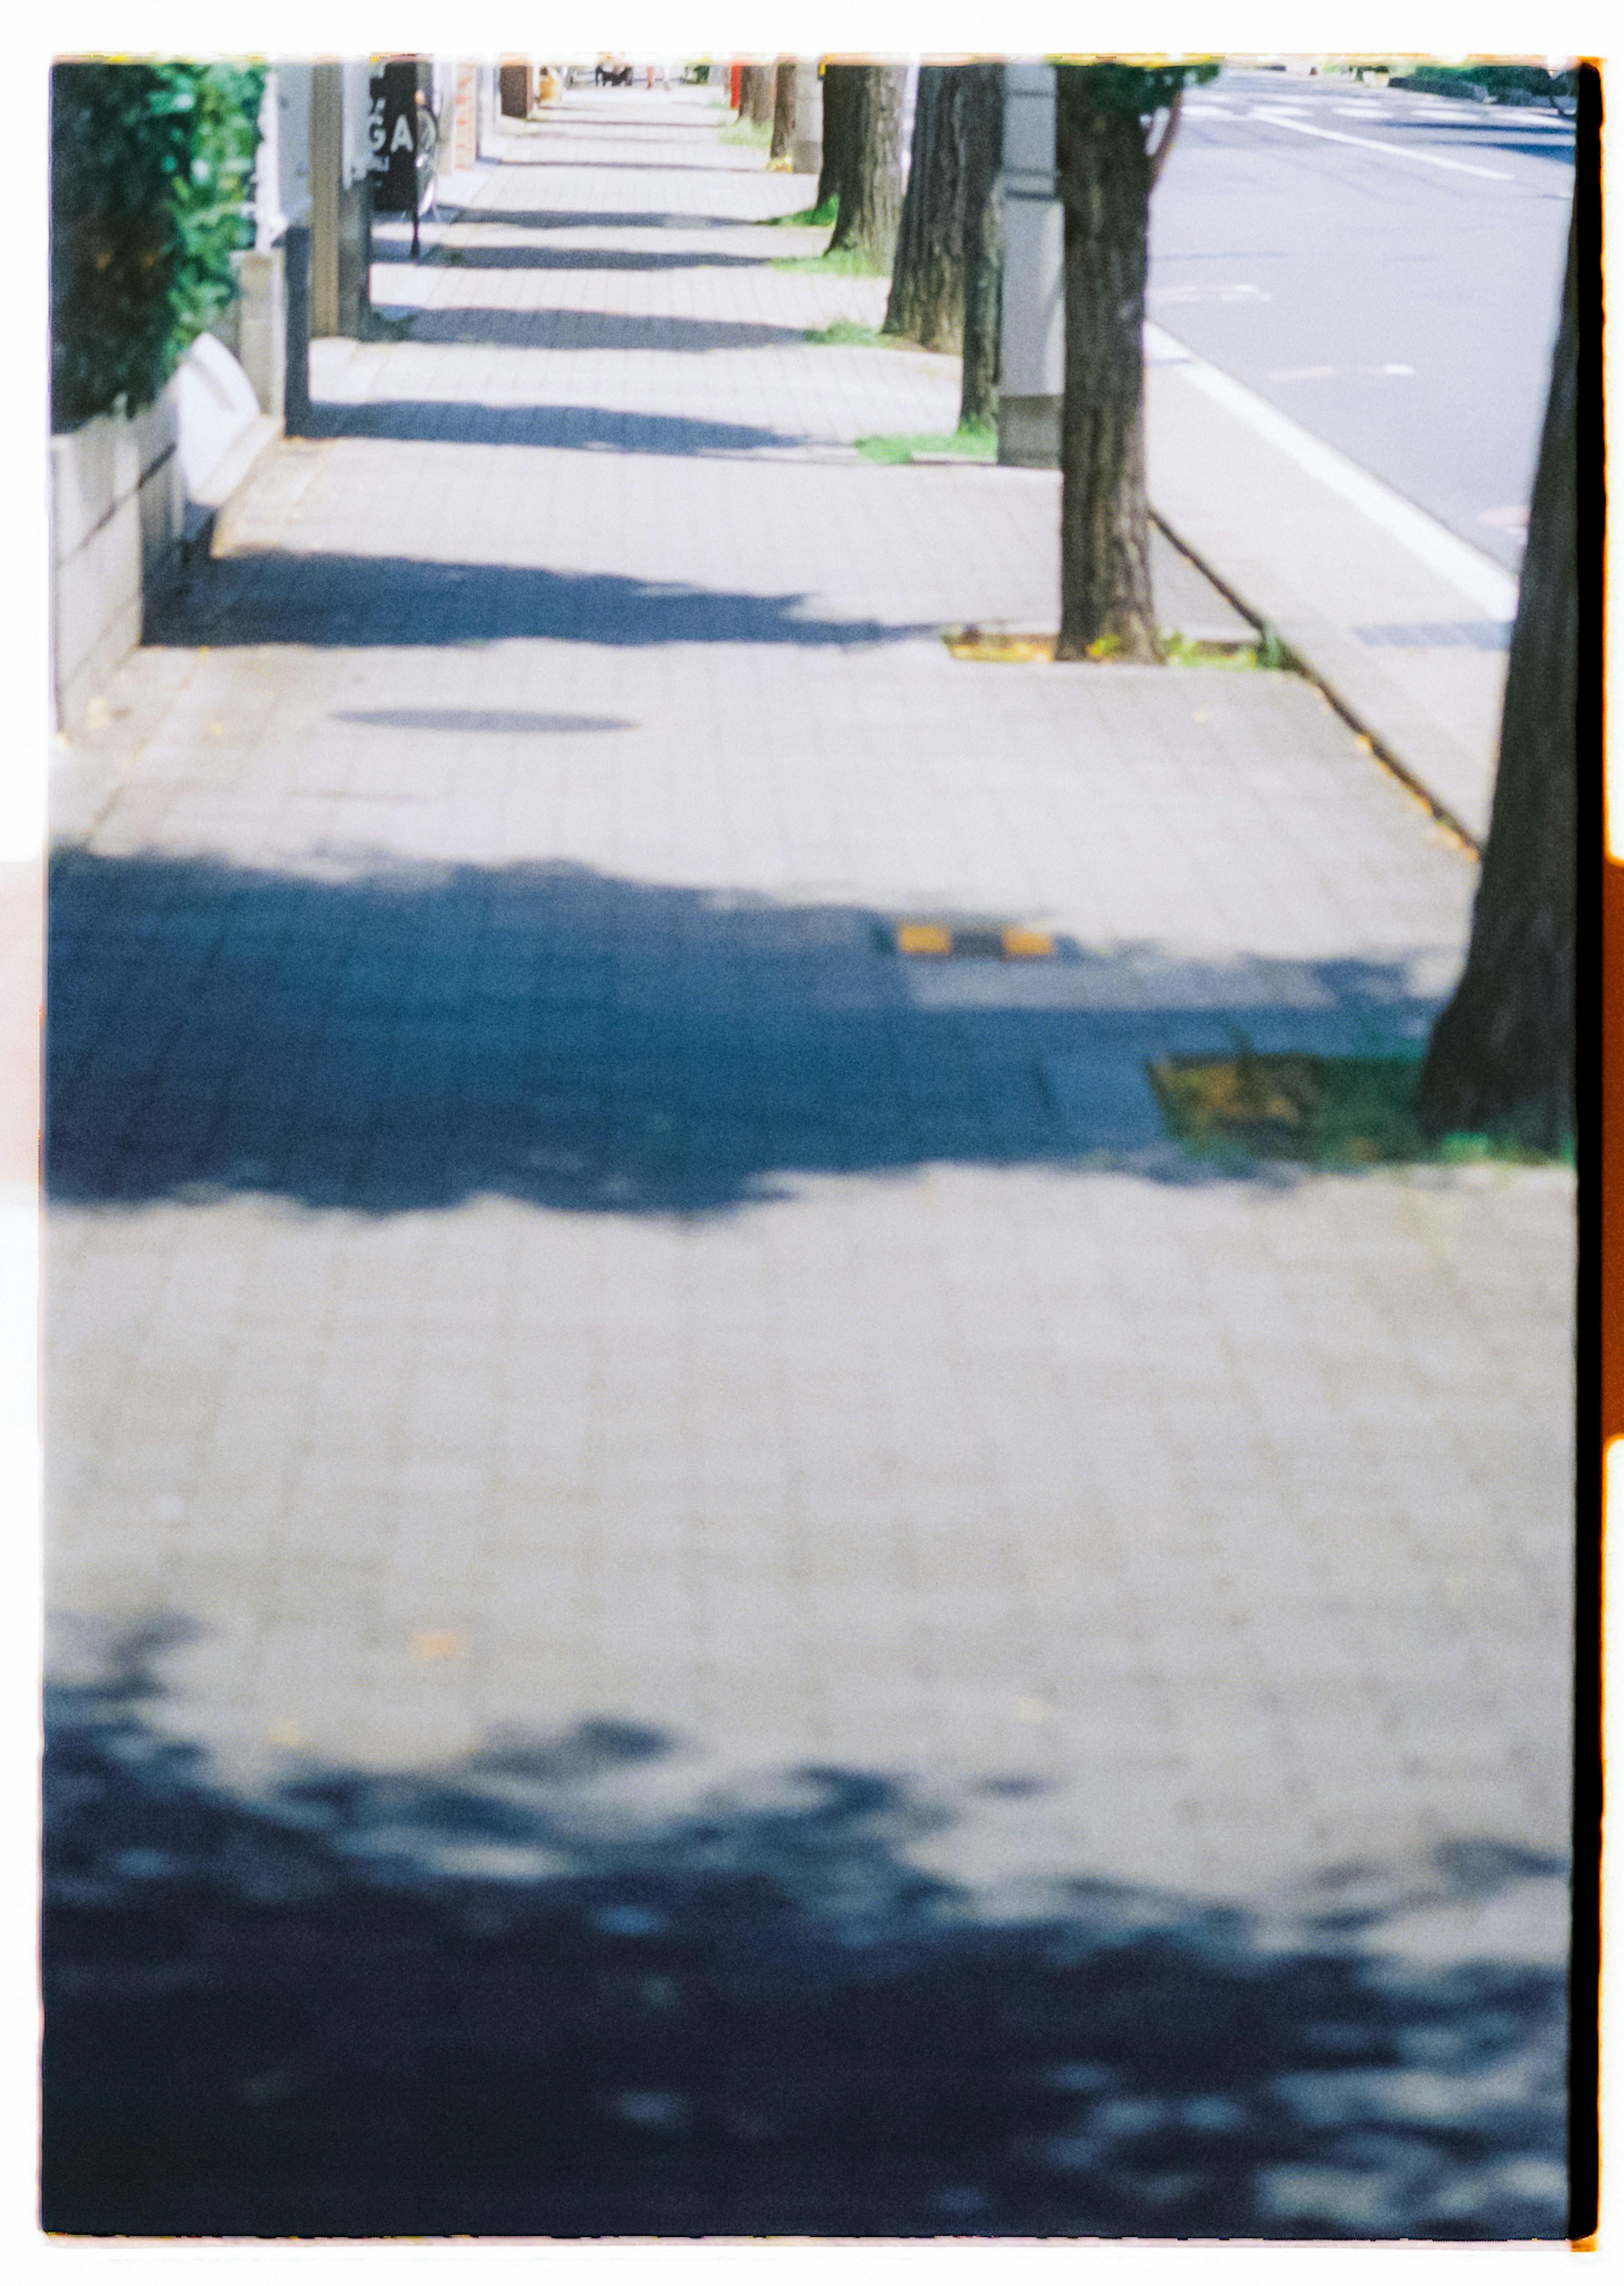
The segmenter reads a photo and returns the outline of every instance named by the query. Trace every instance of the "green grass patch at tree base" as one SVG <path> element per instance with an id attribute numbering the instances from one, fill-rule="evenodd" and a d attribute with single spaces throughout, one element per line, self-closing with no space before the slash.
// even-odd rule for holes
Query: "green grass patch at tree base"
<path id="1" fill-rule="evenodd" d="M 1177 629 L 1162 629 L 1161 641 L 1167 663 L 1179 666 L 1282 672 L 1293 670 L 1293 662 L 1284 650 L 1272 627 L 1266 626 L 1255 642 L 1225 642 L 1187 637 Z"/>
<path id="2" fill-rule="evenodd" d="M 886 346 L 892 337 L 885 336 L 880 329 L 854 320 L 840 319 L 824 328 L 808 332 L 803 338 L 814 345 L 879 347 Z"/>
<path id="3" fill-rule="evenodd" d="M 746 120 L 739 120 L 719 130 L 718 140 L 726 145 L 753 147 L 769 147 L 772 138 L 771 123 L 760 123 Z"/>
<path id="4" fill-rule="evenodd" d="M 969 423 L 949 434 L 880 436 L 859 438 L 855 446 L 860 455 L 880 465 L 907 465 L 919 454 L 950 455 L 978 461 L 997 458 L 997 431 L 991 428 Z M 886 336 L 887 340 L 897 341 L 897 336 Z"/>
<path id="5" fill-rule="evenodd" d="M 774 257 L 769 265 L 777 272 L 855 277 L 884 277 L 889 274 L 888 267 L 876 263 L 868 255 L 856 248 L 829 249 L 818 256 Z"/>
<path id="6" fill-rule="evenodd" d="M 1419 1128 L 1413 1108 L 1423 1060 L 1421 1055 L 1328 1056 L 1303 1053 L 1258 1053 L 1243 1045 L 1229 1057 L 1174 1055 L 1148 1064 L 1149 1079 L 1171 1136 L 1196 1156 L 1231 1162 L 1262 1159 L 1297 1162 L 1327 1171 L 1383 1164 L 1497 1163 L 1517 1164 L 1572 1163 L 1572 1147 L 1557 1159 L 1507 1136 L 1455 1133 L 1431 1139 Z"/>
<path id="7" fill-rule="evenodd" d="M 764 218 L 761 227 L 832 227 L 838 219 L 839 207 L 838 195 L 832 194 L 822 204 L 789 214 Z"/>

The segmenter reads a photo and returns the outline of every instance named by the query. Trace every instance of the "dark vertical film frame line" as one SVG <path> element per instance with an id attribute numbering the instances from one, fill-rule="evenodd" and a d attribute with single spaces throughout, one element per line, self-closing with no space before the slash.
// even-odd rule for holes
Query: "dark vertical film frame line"
<path id="1" fill-rule="evenodd" d="M 1601 130 L 1604 92 L 1599 63 L 1585 59 L 1580 68 L 1575 130 L 1575 219 L 1581 305 L 1578 405 L 1579 664 L 1578 885 L 1575 961 L 1581 1029 L 1574 1065 L 1578 1234 L 1576 1312 L 1576 1509 L 1573 1666 L 1573 1813 L 1569 2015 L 1568 2233 L 1570 2242 L 1588 2241 L 1597 2228 L 1599 2190 L 1602 1738 L 1603 1521 L 1606 1443 L 1624 1432 L 1624 1344 L 1615 1315 L 1624 1305 L 1624 1057 L 1614 1066 L 1607 1049 L 1624 1039 L 1624 864 L 1608 855 L 1604 721 L 1605 603 L 1605 440 L 1603 371 Z"/>

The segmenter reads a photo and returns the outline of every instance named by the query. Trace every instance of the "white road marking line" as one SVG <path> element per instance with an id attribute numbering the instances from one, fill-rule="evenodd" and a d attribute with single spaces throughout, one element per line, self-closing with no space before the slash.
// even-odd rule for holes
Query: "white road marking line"
<path id="1" fill-rule="evenodd" d="M 1313 435 L 1255 393 L 1190 351 L 1160 327 L 1147 322 L 1146 341 L 1150 362 L 1181 365 L 1188 381 L 1381 528 L 1495 619 L 1509 620 L 1516 617 L 1518 579 L 1377 478 Z"/>
<path id="2" fill-rule="evenodd" d="M 1191 302 L 1216 300 L 1226 303 L 1259 301 L 1273 298 L 1267 291 L 1251 284 L 1236 284 L 1226 286 L 1155 287 L 1147 288 L 1147 298 L 1166 302 Z"/>
<path id="3" fill-rule="evenodd" d="M 1268 377 L 1276 382 L 1314 380 L 1335 377 L 1384 376 L 1413 376 L 1415 369 L 1407 364 L 1388 363 L 1378 366 L 1346 369 L 1323 366 L 1279 370 L 1271 373 Z"/>
<path id="4" fill-rule="evenodd" d="M 1311 125 L 1274 110 L 1254 106 L 1250 115 L 1256 120 L 1319 138 L 1373 150 L 1404 160 L 1412 161 L 1487 179 L 1512 182 L 1516 178 L 1505 171 L 1480 167 L 1441 156 Z"/>

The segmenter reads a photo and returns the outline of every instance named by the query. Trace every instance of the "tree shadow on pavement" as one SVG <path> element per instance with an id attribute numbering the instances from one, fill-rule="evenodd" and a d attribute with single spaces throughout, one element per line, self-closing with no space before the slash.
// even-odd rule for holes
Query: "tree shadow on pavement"
<path id="1" fill-rule="evenodd" d="M 921 630 L 873 620 L 833 619 L 800 614 L 804 596 L 721 591 L 603 572 L 567 572 L 538 566 L 265 550 L 233 555 L 203 565 L 193 578 L 166 591 L 150 608 L 146 639 L 149 645 L 444 646 L 541 638 L 620 648 L 679 643 L 769 643 L 825 648 L 903 642 Z M 599 414 L 579 423 L 574 448 L 624 449 L 613 438 L 617 417 Z M 477 423 L 469 422 L 466 441 L 478 441 Z M 413 414 L 420 407 L 361 409 Z M 627 416 L 631 434 L 644 425 Z"/>
<path id="2" fill-rule="evenodd" d="M 603 209 L 487 208 L 480 204 L 454 211 L 456 223 L 477 226 L 525 230 L 627 229 L 688 231 L 737 230 L 747 225 L 749 218 L 739 216 L 682 211 L 673 208 L 646 212 Z"/>
<path id="3" fill-rule="evenodd" d="M 806 340 L 806 327 L 696 318 L 555 309 L 532 311 L 483 307 L 428 310 L 413 317 L 411 340 L 419 344 L 478 344 L 494 341 L 504 346 L 536 350 L 699 352 L 801 346 Z"/>
<path id="4" fill-rule="evenodd" d="M 309 438 L 358 437 L 398 441 L 519 445 L 562 450 L 602 449 L 620 453 L 690 455 L 805 447 L 806 436 L 755 426 L 590 406 L 546 405 L 502 406 L 459 400 L 405 399 L 353 404 L 319 400 L 302 422 L 299 434 Z M 205 561 L 167 609 L 183 611 L 209 585 L 227 578 L 226 569 L 255 559 L 234 556 Z M 503 565 L 474 566 L 490 580 L 518 575 Z M 375 561 L 338 557 L 302 557 L 296 560 L 315 565 Z M 162 624 L 166 605 L 158 603 L 156 623 Z"/>
<path id="5" fill-rule="evenodd" d="M 686 249 L 648 249 L 596 247 L 514 247 L 477 243 L 454 248 L 433 266 L 472 269 L 576 272 L 676 272 L 711 267 L 750 268 L 765 272 L 770 256 L 762 254 Z M 741 217 L 741 228 L 749 218 Z"/>
<path id="6" fill-rule="evenodd" d="M 628 171 L 657 171 L 666 176 L 721 175 L 734 177 L 756 177 L 757 169 L 744 160 L 737 163 L 693 160 L 686 157 L 650 161 L 587 159 L 561 155 L 519 159 L 505 159 L 502 163 L 529 170 L 565 169 L 572 171 L 611 171 L 620 176 Z"/>
<path id="7" fill-rule="evenodd" d="M 956 1810 L 907 1779 L 815 1767 L 673 1808 L 634 1805 L 675 1742 L 647 1728 L 603 1719 L 558 1735 L 499 1738 L 459 1766 L 398 1775 L 311 1766 L 248 1797 L 153 1722 L 154 1684 L 130 1671 L 49 1693 L 47 1739 L 43 2223 L 47 2231 L 94 2235 L 1045 2235 L 1509 2239 L 1564 2235 L 1564 1977 L 1538 1948 L 1472 1940 L 1473 1912 L 1534 1896 L 1533 1919 L 1560 1917 L 1561 1868 L 1511 1848 L 1460 1843 L 1419 1866 L 1344 1868 L 1257 1912 L 1087 1880 L 1020 1918 L 989 1916 L 968 1893 L 910 1863 L 908 1849 Z"/>
<path id="8" fill-rule="evenodd" d="M 493 1193 L 561 1210 L 703 1214 L 794 1194 L 797 1176 L 898 1174 L 933 1163 L 1117 1166 L 1171 1182 L 1296 1181 L 1286 1170 L 1194 1161 L 1168 1141 L 1145 1071 L 1149 1056 L 1231 1050 L 1238 1026 L 1258 1050 L 1391 1049 L 1425 1029 L 1438 1003 L 1415 997 L 1403 961 L 1184 961 L 1152 945 L 1092 954 L 1065 944 L 1052 961 L 909 960 L 895 952 L 887 915 L 852 904 L 780 905 L 766 898 L 622 880 L 569 864 L 446 865 L 331 853 L 318 872 L 243 869 L 207 858 L 75 852 L 52 868 L 46 1178 L 53 1199 L 136 1201 L 251 1191 L 374 1213 L 439 1207 Z"/>

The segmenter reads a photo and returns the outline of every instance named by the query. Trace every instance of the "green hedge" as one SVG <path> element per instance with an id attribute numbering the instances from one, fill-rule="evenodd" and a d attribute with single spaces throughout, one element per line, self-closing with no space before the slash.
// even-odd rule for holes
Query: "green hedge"
<path id="1" fill-rule="evenodd" d="M 1521 96 L 1573 97 L 1576 88 L 1576 74 L 1567 71 L 1552 75 L 1543 66 L 1485 63 L 1458 67 L 1420 65 L 1410 74 L 1392 78 L 1388 84 L 1416 91 L 1468 97 L 1475 87 L 1484 89 L 1491 100 L 1508 101 Z"/>
<path id="2" fill-rule="evenodd" d="M 250 200 L 265 71 L 258 66 L 74 62 L 56 65 L 52 74 L 52 424 L 59 433 L 118 407 L 135 411 L 156 398 L 188 346 L 234 295 L 232 255 L 253 241 Z"/>

